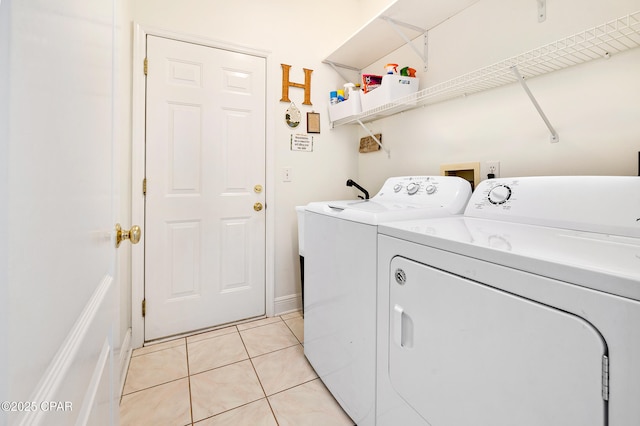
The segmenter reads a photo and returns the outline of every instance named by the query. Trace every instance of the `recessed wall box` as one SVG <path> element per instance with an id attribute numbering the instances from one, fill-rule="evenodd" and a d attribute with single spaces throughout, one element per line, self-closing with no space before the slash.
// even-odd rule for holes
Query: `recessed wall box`
<path id="1" fill-rule="evenodd" d="M 470 162 L 468 163 L 444 164 L 440 166 L 440 174 L 443 176 L 455 176 L 460 177 L 470 182 L 473 191 L 480 182 L 480 162 Z"/>

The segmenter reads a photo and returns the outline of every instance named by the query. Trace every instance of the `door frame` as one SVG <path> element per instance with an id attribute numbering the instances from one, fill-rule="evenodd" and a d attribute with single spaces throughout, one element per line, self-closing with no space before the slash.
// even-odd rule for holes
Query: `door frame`
<path id="1" fill-rule="evenodd" d="M 266 74 L 266 102 L 273 98 L 273 90 L 268 83 L 270 65 L 269 60 L 270 52 L 232 44 L 227 42 L 178 33 L 162 29 L 147 27 L 134 22 L 133 48 L 132 85 L 132 166 L 131 182 L 132 223 L 140 223 L 144 235 L 145 204 L 142 189 L 145 167 L 145 121 L 146 99 L 146 82 L 144 74 L 144 59 L 146 55 L 146 36 L 150 35 L 169 38 L 179 41 L 207 46 L 265 58 Z M 132 348 L 142 347 L 144 343 L 144 320 L 141 313 L 141 307 L 144 296 L 144 237 L 140 242 L 140 250 L 132 250 L 131 265 L 131 323 L 132 335 L 131 342 Z M 275 251 L 275 216 L 272 208 L 265 210 L 266 231 L 265 250 L 265 312 L 268 317 L 273 316 L 275 311 Z M 273 190 L 275 182 L 273 174 L 274 166 L 273 145 L 274 141 L 273 114 L 269 108 L 265 108 L 265 169 L 266 205 L 274 206 L 275 199 Z"/>

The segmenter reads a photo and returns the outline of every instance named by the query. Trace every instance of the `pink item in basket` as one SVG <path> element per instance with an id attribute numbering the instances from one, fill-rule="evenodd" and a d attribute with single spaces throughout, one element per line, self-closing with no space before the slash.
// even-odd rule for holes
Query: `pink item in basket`
<path id="1" fill-rule="evenodd" d="M 363 88 L 363 93 L 367 93 L 374 89 L 379 87 L 382 83 L 382 76 L 378 75 L 366 74 L 362 74 Z"/>

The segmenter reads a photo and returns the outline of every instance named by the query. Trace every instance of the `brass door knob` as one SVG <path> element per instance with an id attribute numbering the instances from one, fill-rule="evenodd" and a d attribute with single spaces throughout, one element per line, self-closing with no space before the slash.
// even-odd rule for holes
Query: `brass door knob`
<path id="1" fill-rule="evenodd" d="M 260 211 L 264 208 L 263 207 L 262 203 L 258 202 L 256 202 L 253 207 L 255 211 Z"/>
<path id="2" fill-rule="evenodd" d="M 132 226 L 129 231 L 123 229 L 119 223 L 115 225 L 116 233 L 116 247 L 119 247 L 120 243 L 125 240 L 130 240 L 132 244 L 136 244 L 140 241 L 141 235 L 141 231 L 140 227 L 136 225 Z"/>

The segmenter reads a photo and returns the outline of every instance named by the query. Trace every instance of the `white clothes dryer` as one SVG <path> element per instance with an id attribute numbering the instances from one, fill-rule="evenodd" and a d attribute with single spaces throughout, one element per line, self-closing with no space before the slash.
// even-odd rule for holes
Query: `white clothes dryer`
<path id="1" fill-rule="evenodd" d="M 357 200 L 309 203 L 305 209 L 304 228 L 305 239 L 304 340 L 304 353 L 321 379 L 352 420 L 360 426 L 373 425 L 375 420 L 376 287 L 377 225 L 385 221 L 447 216 L 462 213 L 471 194 L 470 184 L 462 178 L 435 176 L 390 177 L 376 195 L 369 200 Z"/>
<path id="2" fill-rule="evenodd" d="M 486 426 L 640 426 L 640 226 L 640 177 L 532 177 L 484 180 L 473 193 L 463 216 L 382 224 L 379 228 L 379 247 L 377 403 L 377 425 Z"/>

